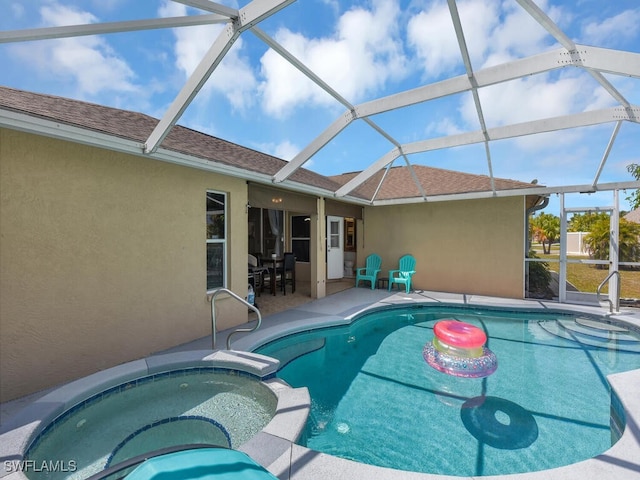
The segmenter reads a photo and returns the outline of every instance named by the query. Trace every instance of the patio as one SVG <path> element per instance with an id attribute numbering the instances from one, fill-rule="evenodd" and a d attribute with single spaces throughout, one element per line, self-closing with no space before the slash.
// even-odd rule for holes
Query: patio
<path id="1" fill-rule="evenodd" d="M 332 288 L 341 290 L 322 299 L 312 300 L 305 293 L 303 287 L 297 288 L 297 295 L 278 296 L 264 295 L 266 309 L 268 302 L 266 296 L 270 297 L 273 313 L 265 315 L 262 327 L 256 332 L 236 336 L 232 346 L 235 351 L 250 350 L 276 336 L 306 329 L 319 324 L 328 325 L 348 322 L 351 317 L 367 309 L 385 305 L 405 303 L 440 303 L 547 310 L 559 307 L 554 303 L 526 300 L 509 300 L 492 297 L 416 290 L 410 293 L 389 292 L 385 289 L 353 288 L 342 289 L 348 282 L 335 282 Z M 281 479 L 314 480 L 320 478 L 386 478 L 390 480 L 413 478 L 423 480 L 435 480 L 443 477 L 433 475 L 391 470 L 358 463 L 319 453 L 268 433 L 262 432 L 239 448 Z M 555 478 L 589 480 L 602 478 L 629 479 L 638 474 L 637 452 L 640 447 L 637 431 L 639 413 L 636 395 L 640 373 L 636 371 L 612 376 L 609 379 L 626 411 L 627 428 L 622 439 L 606 452 L 595 458 L 559 469 L 518 475 L 531 480 Z M 31 396 L 2 405 L 3 424 L 23 406 L 49 392 L 40 392 Z M 208 336 L 159 353 L 163 354 L 209 349 L 211 338 Z M 640 331 L 640 312 L 628 309 L 610 319 L 627 322 Z M 606 309 L 583 306 L 563 306 L 562 308 L 597 314 L 606 314 Z M 228 335 L 235 329 L 219 332 L 219 345 L 224 345 Z M 284 306 L 285 297 L 289 307 L 285 310 L 277 308 Z"/>

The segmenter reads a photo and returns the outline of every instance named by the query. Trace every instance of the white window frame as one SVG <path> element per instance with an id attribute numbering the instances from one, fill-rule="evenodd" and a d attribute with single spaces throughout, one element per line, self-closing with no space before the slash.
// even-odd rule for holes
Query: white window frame
<path id="1" fill-rule="evenodd" d="M 221 288 L 227 288 L 228 269 L 227 266 L 227 245 L 229 233 L 228 228 L 228 194 L 225 192 L 207 189 L 205 199 L 208 203 L 208 195 L 211 194 L 222 195 L 224 198 L 224 238 L 209 238 L 208 233 L 206 233 L 206 247 L 211 244 L 222 244 L 222 285 L 210 288 L 208 284 L 209 269 L 208 262 L 208 252 L 205 252 L 207 258 L 205 259 L 206 265 L 206 287 L 208 293 L 213 292 Z M 209 218 L 209 211 L 206 209 L 205 222 L 208 222 Z"/>

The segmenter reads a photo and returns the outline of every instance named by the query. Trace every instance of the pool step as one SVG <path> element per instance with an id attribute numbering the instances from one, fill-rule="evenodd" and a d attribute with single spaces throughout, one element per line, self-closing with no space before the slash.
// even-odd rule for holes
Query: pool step
<path id="1" fill-rule="evenodd" d="M 640 353 L 640 338 L 627 330 L 621 327 L 600 322 L 588 318 L 578 317 L 577 319 L 565 320 L 566 319 L 537 322 L 543 329 L 552 335 L 584 345 L 588 346 Z"/>

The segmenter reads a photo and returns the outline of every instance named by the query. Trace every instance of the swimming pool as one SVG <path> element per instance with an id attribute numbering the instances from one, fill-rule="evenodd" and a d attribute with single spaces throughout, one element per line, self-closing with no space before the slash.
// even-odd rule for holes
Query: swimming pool
<path id="1" fill-rule="evenodd" d="M 421 306 L 390 307 L 364 315 L 349 325 L 299 333 L 270 343 L 258 349 L 260 353 L 278 358 L 284 366 L 277 375 L 293 386 L 308 386 L 312 399 L 312 409 L 303 444 L 311 449 L 369 464 L 413 471 L 463 476 L 504 474 L 542 470 L 575 463 L 606 451 L 619 436 L 620 423 L 610 426 L 612 399 L 606 375 L 640 368 L 640 343 L 637 333 L 606 328 L 596 318 L 549 312 L 514 312 L 490 308 Z M 498 358 L 498 370 L 490 377 L 474 379 L 452 377 L 434 370 L 422 358 L 423 345 L 433 337 L 432 329 L 436 320 L 452 317 L 483 328 L 488 334 L 488 345 Z"/>
<path id="2" fill-rule="evenodd" d="M 306 388 L 294 389 L 274 376 L 279 364 L 274 359 L 247 352 L 209 351 L 194 350 L 154 356 L 120 365 L 77 380 L 53 390 L 32 402 L 0 426 L 0 476 L 9 474 L 13 480 L 72 479 L 85 478 L 108 467 L 115 467 L 126 459 L 158 450 L 174 450 L 195 444 L 243 450 L 260 459 L 261 439 L 274 434 L 288 443 L 300 439 L 308 414 L 310 402 Z"/>
<path id="3" fill-rule="evenodd" d="M 26 454 L 26 460 L 36 465 L 45 465 L 53 459 L 66 459 L 72 469 L 32 469 L 27 474 L 30 479 L 82 479 L 138 455 L 173 446 L 198 443 L 237 448 L 263 429 L 275 414 L 277 398 L 273 392 L 254 377 L 234 371 L 208 368 L 192 368 L 161 373 L 121 384 L 92 397 L 64 413 L 53 422 L 39 435 Z"/>

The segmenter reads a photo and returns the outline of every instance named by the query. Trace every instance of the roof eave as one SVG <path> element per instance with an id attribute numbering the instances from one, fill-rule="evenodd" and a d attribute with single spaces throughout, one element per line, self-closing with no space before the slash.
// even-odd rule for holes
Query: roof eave
<path id="1" fill-rule="evenodd" d="M 624 182 L 602 183 L 595 186 L 588 184 L 562 186 L 521 188 L 504 190 L 470 192 L 446 194 L 421 197 L 401 198 L 381 200 L 376 200 L 372 202 L 373 206 L 408 204 L 418 203 L 451 201 L 520 196 L 548 196 L 553 194 L 566 193 L 584 193 L 589 194 L 601 191 L 608 191 L 626 189 L 636 189 L 640 187 L 639 182 L 635 181 Z"/>
<path id="2" fill-rule="evenodd" d="M 0 108 L 0 126 L 29 133 L 43 135 L 49 137 L 129 154 L 151 159 L 230 176 L 259 183 L 273 185 L 272 175 L 247 170 L 194 156 L 163 148 L 159 148 L 152 154 L 144 153 L 144 142 L 138 142 L 113 135 L 79 127 L 26 114 Z M 336 192 L 291 180 L 287 180 L 276 185 L 281 188 L 304 193 L 310 193 L 324 197 L 336 198 Z M 339 198 L 340 201 L 363 205 L 370 204 L 367 200 L 351 196 Z"/>

